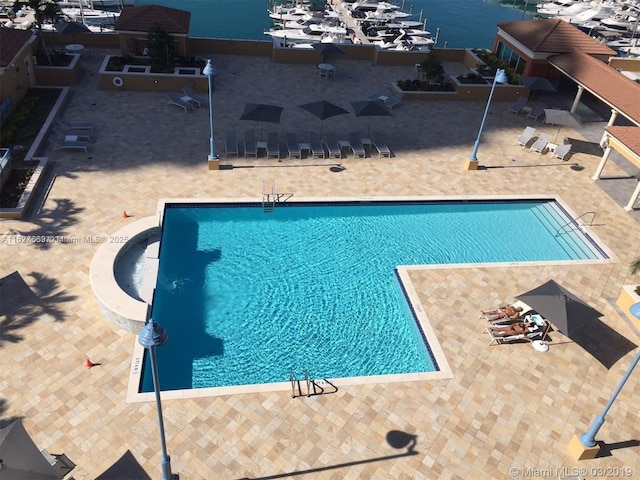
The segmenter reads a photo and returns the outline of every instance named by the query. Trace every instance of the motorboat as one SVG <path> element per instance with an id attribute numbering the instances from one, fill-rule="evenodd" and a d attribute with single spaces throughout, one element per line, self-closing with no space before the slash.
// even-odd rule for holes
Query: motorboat
<path id="1" fill-rule="evenodd" d="M 296 21 L 302 18 L 307 18 L 310 16 L 320 17 L 326 19 L 338 19 L 339 15 L 338 13 L 329 8 L 309 6 L 300 6 L 287 9 L 275 9 L 269 13 L 269 17 L 276 22 L 284 23 L 285 22 Z"/>
<path id="2" fill-rule="evenodd" d="M 7 13 L 7 20 L 3 23 L 3 27 L 16 29 L 27 30 L 33 27 L 36 23 L 34 10 L 26 6 L 24 6 L 14 14 L 12 9 L 12 13 Z"/>
<path id="3" fill-rule="evenodd" d="M 552 2 L 538 3 L 536 9 L 538 14 L 543 15 L 547 15 L 552 16 L 556 15 L 561 14 L 563 10 L 579 2 L 579 0 L 553 0 Z"/>
<path id="4" fill-rule="evenodd" d="M 320 24 L 312 24 L 302 29 L 272 29 L 264 33 L 275 39 L 296 42 L 302 41 L 311 42 L 329 42 L 342 43 L 347 35 L 347 29 L 341 26 L 332 25 L 324 23 Z"/>
<path id="5" fill-rule="evenodd" d="M 275 25 L 286 26 L 285 28 L 296 28 L 292 25 L 296 24 L 301 25 L 297 28 L 302 28 L 307 25 L 313 23 L 321 23 L 325 21 L 332 21 L 337 23 L 339 21 L 339 17 L 338 13 L 330 10 L 326 10 L 324 11 L 309 11 L 302 15 L 283 15 L 282 18 L 278 17 L 277 19 L 272 17 Z"/>
<path id="6" fill-rule="evenodd" d="M 404 29 L 396 24 L 385 24 L 387 25 L 371 26 L 364 32 L 367 37 L 373 40 L 392 40 L 400 36 L 403 31 L 408 35 L 414 37 L 424 37 L 431 38 L 431 32 L 424 30 L 413 28 L 408 28 Z"/>
<path id="7" fill-rule="evenodd" d="M 622 15 L 618 14 L 610 17 L 604 18 L 600 21 L 601 25 L 605 27 L 606 29 L 620 31 L 624 32 L 633 30 L 638 20 L 637 16 L 629 15 Z"/>
<path id="8" fill-rule="evenodd" d="M 115 25 L 115 24 L 120 13 L 106 10 L 87 9 L 83 7 L 75 8 L 77 7 L 64 7 L 60 9 L 62 14 L 71 20 L 83 23 L 87 25 Z"/>
<path id="9" fill-rule="evenodd" d="M 419 36 L 409 35 L 405 30 L 401 30 L 399 35 L 391 41 L 385 40 L 371 42 L 384 50 L 393 50 L 414 51 L 421 48 L 425 51 L 430 51 L 430 48 L 435 44 L 435 40 L 426 36 Z"/>
<path id="10" fill-rule="evenodd" d="M 364 16 L 365 20 L 371 21 L 384 22 L 393 22 L 399 20 L 405 20 L 411 18 L 412 14 L 410 13 L 404 12 L 398 9 L 380 8 L 374 11 L 368 11 L 364 12 Z"/>

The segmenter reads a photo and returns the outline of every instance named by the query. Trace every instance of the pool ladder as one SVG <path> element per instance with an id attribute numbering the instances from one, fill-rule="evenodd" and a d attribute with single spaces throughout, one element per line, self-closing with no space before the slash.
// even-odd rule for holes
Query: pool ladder
<path id="1" fill-rule="evenodd" d="M 310 377 L 308 370 L 305 370 L 304 375 L 304 380 L 302 381 L 295 376 L 292 370 L 290 370 L 290 380 L 292 391 L 291 397 L 294 398 L 305 395 L 309 397 L 313 395 L 319 395 L 338 392 L 338 388 L 326 379 L 319 380 L 315 380 Z M 307 394 L 303 394 L 302 388 L 303 384 L 304 383 Z M 327 384 L 331 388 L 327 392 Z M 324 388 L 321 384 L 325 384 Z"/>
<path id="2" fill-rule="evenodd" d="M 590 223 L 583 223 L 589 226 L 593 226 L 596 216 L 596 212 L 592 211 L 588 211 L 580 215 L 574 220 L 568 221 L 556 230 L 555 237 L 558 237 L 562 235 L 566 234 L 575 229 L 575 227 L 571 228 L 568 232 L 565 227 L 577 225 L 577 228 L 580 229 L 580 225 L 576 221 L 590 214 L 591 218 Z"/>
<path id="3" fill-rule="evenodd" d="M 275 186 L 275 180 L 272 184 L 271 188 L 271 192 L 267 192 L 266 183 L 267 182 L 263 181 L 262 194 L 262 205 L 263 213 L 272 213 L 274 210 L 277 203 L 283 202 L 287 200 L 294 195 L 291 193 L 277 193 Z"/>

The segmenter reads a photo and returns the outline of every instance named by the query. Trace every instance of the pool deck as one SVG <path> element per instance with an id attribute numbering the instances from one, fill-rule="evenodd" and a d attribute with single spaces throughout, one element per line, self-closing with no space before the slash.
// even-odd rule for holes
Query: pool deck
<path id="1" fill-rule="evenodd" d="M 291 399 L 289 392 L 260 392 L 163 402 L 166 437 L 174 471 L 183 479 L 313 478 L 318 479 L 449 479 L 556 478 L 582 467 L 581 478 L 606 478 L 599 470 L 629 468 L 626 479 L 640 475 L 638 415 L 640 404 L 638 371 L 628 380 L 596 437 L 603 447 L 599 458 L 577 462 L 568 453 L 570 438 L 587 430 L 604 406 L 636 354 L 640 334 L 613 304 L 623 285 L 639 282 L 628 274 L 630 261 L 640 255 L 640 212 L 622 210 L 636 184 L 637 169 L 618 159 L 605 167 L 606 180 L 591 181 L 600 157 L 594 144 L 606 121 L 587 121 L 580 132 L 564 127 L 559 135 L 572 138 L 577 151 L 567 162 L 524 150 L 513 141 L 530 124 L 555 136 L 557 128 L 507 113 L 510 103 L 493 102 L 478 153 L 480 171 L 464 171 L 485 106 L 484 102 L 404 102 L 394 108 L 392 117 L 373 117 L 371 130 L 384 131 L 395 156 L 389 159 L 224 159 L 224 131 L 260 128 L 258 123 L 238 120 L 246 102 L 284 105 L 281 124 L 264 124 L 264 130 L 301 133 L 319 128 L 320 121 L 296 106 L 325 98 L 346 108 L 388 82 L 412 77 L 412 67 L 382 67 L 336 59 L 337 79 L 318 78 L 313 66 L 273 64 L 265 58 L 216 56 L 215 128 L 223 170 L 208 172 L 209 116 L 206 108 L 187 113 L 168 103 L 164 92 L 108 92 L 97 89 L 100 54 L 88 52 L 82 56 L 86 71 L 63 116 L 69 121 L 94 121 L 97 133 L 88 153 L 62 150 L 50 153 L 49 189 L 25 220 L 2 221 L 3 233 L 13 228 L 24 235 L 107 236 L 132 221 L 154 214 L 159 198 L 198 197 L 261 198 L 263 183 L 298 197 L 449 196 L 534 194 L 560 196 L 576 214 L 597 211 L 594 231 L 617 257 L 609 263 L 427 267 L 409 271 L 410 278 L 450 365 L 454 378 L 427 381 L 338 386 L 337 394 Z M 124 403 L 135 336 L 111 325 L 101 313 L 89 284 L 89 266 L 98 243 L 0 244 L 1 307 L 0 354 L 4 373 L 0 379 L 2 423 L 20 417 L 39 448 L 65 454 L 78 465 L 71 474 L 75 480 L 147 479 L 160 477 L 160 446 L 155 403 Z M 541 354 L 526 343 L 491 346 L 478 311 L 504 302 L 552 278 L 602 312 L 602 326 L 589 333 L 582 346 L 551 330 L 549 351 Z M 349 114 L 324 121 L 324 131 L 367 130 L 367 120 Z M 88 370 L 83 365 L 86 357 L 100 365 Z M 505 232 L 496 227 L 496 235 L 519 235 L 525 232 Z"/>

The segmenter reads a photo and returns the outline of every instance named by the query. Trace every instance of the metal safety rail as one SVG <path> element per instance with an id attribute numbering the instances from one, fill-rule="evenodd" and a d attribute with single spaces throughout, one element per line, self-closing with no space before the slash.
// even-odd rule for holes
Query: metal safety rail
<path id="1" fill-rule="evenodd" d="M 332 393 L 336 393 L 339 389 L 327 379 L 315 380 L 310 377 L 308 370 L 305 370 L 304 375 L 304 382 L 302 381 L 295 376 L 292 370 L 290 370 L 290 380 L 292 391 L 292 398 L 303 396 L 309 397 L 313 395 L 319 395 Z M 302 388 L 303 382 L 305 387 L 306 393 L 303 393 Z"/>
<path id="2" fill-rule="evenodd" d="M 577 224 L 578 220 L 588 215 L 591 215 L 591 222 L 587 223 L 583 223 L 592 227 L 596 217 L 596 212 L 592 211 L 583 213 L 576 218 L 567 222 L 556 230 L 555 236 L 557 237 L 564 234 L 569 233 L 569 232 L 565 230 L 566 227 Z M 578 227 L 579 229 L 579 224 Z"/>
<path id="3" fill-rule="evenodd" d="M 271 192 L 267 191 L 266 183 L 267 182 L 263 181 L 262 192 L 262 205 L 263 213 L 272 213 L 278 203 L 285 202 L 294 195 L 291 193 L 276 193 L 275 181 L 272 182 L 271 188 Z"/>

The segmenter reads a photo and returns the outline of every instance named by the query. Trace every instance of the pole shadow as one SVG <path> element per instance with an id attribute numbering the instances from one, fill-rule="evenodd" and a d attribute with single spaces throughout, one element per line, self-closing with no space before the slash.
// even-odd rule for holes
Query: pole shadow
<path id="1" fill-rule="evenodd" d="M 600 441 L 597 442 L 600 448 L 596 458 L 608 457 L 612 456 L 612 451 L 614 450 L 626 448 L 631 448 L 640 446 L 640 440 L 635 439 L 631 440 L 612 443 L 607 444 L 607 443 Z"/>

